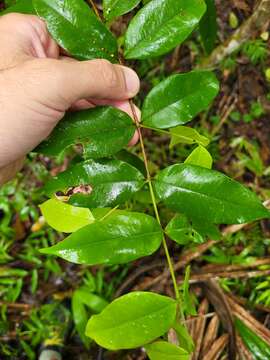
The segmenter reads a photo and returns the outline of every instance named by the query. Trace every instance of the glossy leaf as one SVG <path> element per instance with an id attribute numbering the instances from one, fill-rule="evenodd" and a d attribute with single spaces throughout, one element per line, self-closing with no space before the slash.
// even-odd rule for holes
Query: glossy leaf
<path id="1" fill-rule="evenodd" d="M 166 228 L 166 233 L 170 238 L 176 242 L 181 245 L 189 244 L 190 242 L 199 243 L 203 243 L 204 239 L 199 232 L 198 232 L 193 228 L 191 223 L 187 218 L 185 215 L 182 215 L 178 214 L 170 221 Z"/>
<path id="2" fill-rule="evenodd" d="M 75 144 L 79 144 L 83 145 L 85 157 L 97 158 L 106 157 L 117 152 L 127 145 L 133 136 L 135 131 L 135 127 L 131 118 L 124 112 L 112 107 L 95 107 L 97 108 L 67 114 L 63 120 L 58 125 L 49 137 L 49 138 L 36 148 L 36 151 L 46 155 L 53 156 L 57 155 L 68 147 Z"/>
<path id="3" fill-rule="evenodd" d="M 44 189 L 48 196 L 52 196 L 56 193 L 62 192 L 64 196 L 68 196 L 69 202 L 77 206 L 83 206 L 92 208 L 114 206 L 126 201 L 143 186 L 145 180 L 142 174 L 135 168 L 128 164 L 118 160 L 102 160 L 96 161 L 92 160 L 88 160 L 78 164 L 61 173 L 46 184 Z"/>
<path id="4" fill-rule="evenodd" d="M 150 255 L 156 251 L 160 246 L 163 234 L 161 228 L 157 222 L 153 217 L 140 213 L 131 213 L 123 211 L 112 215 L 102 220 L 86 226 L 80 229 L 57 244 L 49 248 L 42 249 L 41 252 L 47 254 L 54 254 L 66 260 L 74 263 L 91 265 L 106 264 L 121 264 L 129 262 L 142 257 Z"/>
<path id="5" fill-rule="evenodd" d="M 145 348 L 150 360 L 189 360 L 190 358 L 190 354 L 185 350 L 173 344 L 163 341 L 158 341 L 151 344 L 145 346 Z"/>
<path id="6" fill-rule="evenodd" d="M 267 343 L 254 332 L 244 324 L 241 320 L 237 319 L 236 320 L 235 322 L 236 328 L 242 339 L 244 343 L 250 352 L 254 357 L 254 359 L 259 360 L 265 360 L 270 358 L 270 343 Z"/>
<path id="7" fill-rule="evenodd" d="M 165 169 L 158 174 L 155 181 L 155 187 L 159 198 L 172 210 L 186 214 L 189 218 L 197 218 L 202 219 L 206 222 L 210 222 L 216 224 L 240 224 L 264 218 L 269 218 L 270 213 L 261 203 L 257 196 L 244 186 L 219 172 L 197 166 L 184 164 L 176 164 Z"/>
<path id="8" fill-rule="evenodd" d="M 128 59 L 144 59 L 152 57 L 159 56 L 168 52 L 181 43 L 190 35 L 199 22 L 206 9 L 205 4 L 203 0 L 152 0 L 138 12 L 131 22 L 126 33 L 125 44 L 125 57 Z"/>
<path id="9" fill-rule="evenodd" d="M 200 22 L 199 28 L 204 48 L 206 53 L 209 54 L 215 48 L 215 44 L 217 37 L 217 32 L 218 28 L 217 23 L 217 16 L 216 11 L 215 0 L 205 0 L 206 6 L 207 4 L 207 9 L 205 13 Z"/>
<path id="10" fill-rule="evenodd" d="M 213 160 L 211 155 L 206 148 L 202 146 L 197 146 L 199 147 L 195 148 L 185 161 L 186 164 L 196 165 L 210 169 L 212 168 Z"/>
<path id="11" fill-rule="evenodd" d="M 48 29 L 51 34 L 61 47 L 65 49 L 68 53 L 79 59 L 85 60 L 99 58 L 104 58 L 112 61 L 117 59 L 117 44 L 116 40 L 107 28 L 101 23 L 88 5 L 82 0 L 33 0 L 34 7 L 39 16 L 46 21 Z"/>
<path id="12" fill-rule="evenodd" d="M 82 208 L 76 207 L 54 199 L 50 199 L 42 204 L 40 207 L 42 214 L 49 225 L 56 230 L 61 232 L 70 233 L 74 232 L 81 228 L 94 222 L 95 220 L 90 210 L 86 208 Z"/>
<path id="13" fill-rule="evenodd" d="M 177 126 L 177 127 L 170 129 L 171 136 L 172 136 L 170 144 L 170 149 L 180 143 L 185 144 L 192 144 L 196 143 L 203 146 L 208 146 L 209 142 L 210 142 L 208 138 L 200 134 L 194 129 L 189 127 L 183 126 Z"/>
<path id="14" fill-rule="evenodd" d="M 141 0 L 103 0 L 103 4 L 104 16 L 106 20 L 111 20 L 119 16 L 123 15 L 127 13 L 133 9 L 139 4 Z"/>
<path id="15" fill-rule="evenodd" d="M 195 230 L 204 238 L 208 238 L 207 237 L 213 240 L 220 240 L 222 236 L 222 235 L 217 225 L 212 223 L 213 222 L 208 222 L 204 219 L 200 217 L 201 218 L 197 218 L 193 217 L 192 220 L 192 225 Z"/>
<path id="16" fill-rule="evenodd" d="M 19 0 L 15 4 L 0 12 L 0 15 L 5 15 L 9 13 L 14 13 L 29 14 L 33 14 L 35 15 L 36 13 L 32 3 L 32 0 Z"/>
<path id="17" fill-rule="evenodd" d="M 116 160 L 117 159 L 123 161 L 131 165 L 136 168 L 146 177 L 146 171 L 144 163 L 142 159 L 136 155 L 124 149 L 115 155 Z"/>
<path id="18" fill-rule="evenodd" d="M 144 345 L 165 334 L 170 328 L 174 322 L 176 315 L 176 303 L 173 299 L 153 293 L 141 292 L 134 292 L 123 296 L 112 302 L 101 314 L 94 316 L 89 320 L 86 331 L 87 335 L 92 338 L 101 346 L 110 350 L 127 349 L 135 348 Z"/>
<path id="19" fill-rule="evenodd" d="M 206 109 L 217 94 L 219 89 L 218 81 L 213 73 L 208 71 L 194 71 L 189 73 L 173 75 L 169 77 L 152 89 L 144 101 L 142 113 L 142 120 L 144 125 L 156 128 L 168 128 L 187 123 L 193 119 L 199 112 Z"/>

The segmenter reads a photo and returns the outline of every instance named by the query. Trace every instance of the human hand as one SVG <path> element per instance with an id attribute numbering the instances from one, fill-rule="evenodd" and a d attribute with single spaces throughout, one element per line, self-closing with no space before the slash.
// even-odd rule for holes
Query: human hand
<path id="1" fill-rule="evenodd" d="M 94 60 L 81 62 L 61 56 L 59 47 L 49 34 L 45 23 L 34 15 L 8 14 L 0 18 L 0 130 L 1 134 L 0 153 L 0 183 L 9 180 L 21 166 L 23 157 L 49 135 L 68 109 L 83 109 L 102 104 L 113 105 L 127 112 L 132 116 L 130 107 L 127 100 L 136 95 L 139 90 L 139 79 L 134 71 L 126 67 L 112 64 L 105 60 Z M 131 143 L 135 143 L 139 135 L 135 134 Z"/>

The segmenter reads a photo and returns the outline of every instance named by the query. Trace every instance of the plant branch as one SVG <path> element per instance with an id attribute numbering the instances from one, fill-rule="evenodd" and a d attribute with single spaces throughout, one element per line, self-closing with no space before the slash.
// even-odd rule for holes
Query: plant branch
<path id="1" fill-rule="evenodd" d="M 102 19 L 98 10 L 95 3 L 94 4 L 94 0 L 87 0 L 88 2 L 91 6 L 96 15 L 101 22 L 102 22 Z"/>
<path id="2" fill-rule="evenodd" d="M 148 184 L 151 198 L 155 214 L 157 220 L 161 227 L 161 222 L 157 205 L 157 203 L 154 191 L 150 172 L 143 138 L 140 124 L 135 108 L 134 104 L 132 100 L 129 100 L 130 105 L 134 119 L 135 123 L 139 136 L 140 144 L 143 156 L 144 164 L 146 169 L 147 179 Z M 180 293 L 178 287 L 174 270 L 174 266 L 170 256 L 169 250 L 167 244 L 165 237 L 165 235 L 163 235 L 163 237 L 162 241 L 165 253 L 169 268 L 170 273 L 173 283 L 176 298 L 179 302 L 180 298 Z"/>
<path id="3" fill-rule="evenodd" d="M 129 100 L 129 102 L 132 113 L 139 136 L 140 144 L 147 176 L 147 180 L 154 210 L 156 218 L 161 227 L 161 222 L 157 205 L 157 203 L 154 191 L 150 172 L 145 147 L 141 130 L 141 126 L 136 111 L 135 106 L 132 100 Z M 180 293 L 177 285 L 176 278 L 174 271 L 174 266 L 169 252 L 164 233 L 162 241 L 168 264 L 172 280 L 174 287 L 175 295 L 177 300 L 180 301 Z M 93 0 L 88 0 L 93 9 L 100 21 L 103 21 L 96 6 Z M 124 62 L 121 58 L 121 55 L 119 51 L 119 63 L 124 66 Z"/>
<path id="4" fill-rule="evenodd" d="M 270 0 L 261 0 L 255 9 L 253 13 L 235 32 L 225 43 L 219 46 L 211 53 L 209 57 L 202 61 L 202 63 L 197 67 L 202 68 L 213 68 L 215 67 L 228 56 L 240 48 L 247 40 L 251 39 L 256 32 L 261 31 L 267 26 L 270 20 L 269 13 L 270 15 Z"/>

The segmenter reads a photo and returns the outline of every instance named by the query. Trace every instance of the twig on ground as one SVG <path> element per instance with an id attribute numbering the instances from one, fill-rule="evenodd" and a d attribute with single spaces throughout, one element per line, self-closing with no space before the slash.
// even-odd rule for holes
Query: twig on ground
<path id="1" fill-rule="evenodd" d="M 221 355 L 225 348 L 228 342 L 228 334 L 224 334 L 218 338 L 213 344 L 211 348 L 205 355 L 203 358 L 203 360 L 214 360 L 219 359 L 220 354 Z"/>
<path id="2" fill-rule="evenodd" d="M 195 349 L 192 358 L 192 360 L 198 360 L 200 355 L 201 348 L 203 343 L 204 334 L 206 323 L 206 318 L 200 315 L 204 315 L 208 312 L 209 304 L 208 299 L 204 299 L 201 303 L 199 307 L 198 312 L 199 317 L 194 324 L 194 328 L 193 337 L 195 344 Z"/>
<path id="3" fill-rule="evenodd" d="M 230 296 L 226 295 L 226 297 L 234 315 L 238 318 L 247 326 L 254 332 L 261 337 L 269 344 L 270 344 L 270 330 L 268 329 L 257 320 L 247 311 L 241 306 L 234 301 Z"/>

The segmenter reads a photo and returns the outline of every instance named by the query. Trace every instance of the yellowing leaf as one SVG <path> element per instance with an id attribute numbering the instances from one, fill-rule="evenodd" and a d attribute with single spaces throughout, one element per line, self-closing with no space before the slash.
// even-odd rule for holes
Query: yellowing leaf
<path id="1" fill-rule="evenodd" d="M 94 218 L 90 210 L 86 208 L 82 208 L 73 206 L 62 202 L 55 199 L 50 199 L 42 204 L 40 207 L 42 214 L 45 218 L 48 224 L 53 228 L 58 231 L 67 233 L 71 233 L 76 231 L 81 228 L 94 222 Z"/>
<path id="2" fill-rule="evenodd" d="M 211 155 L 208 151 L 207 149 L 202 146 L 198 146 L 197 148 L 193 150 L 193 151 L 188 157 L 185 161 L 186 165 L 187 164 L 195 165 L 211 169 L 212 167 L 213 160 Z"/>
<path id="3" fill-rule="evenodd" d="M 210 142 L 208 138 L 204 136 L 199 134 L 195 129 L 189 127 L 183 126 L 178 126 L 169 130 L 172 136 L 170 144 L 170 148 L 171 148 L 180 143 L 186 144 L 190 144 L 197 143 L 203 146 L 207 146 Z"/>

